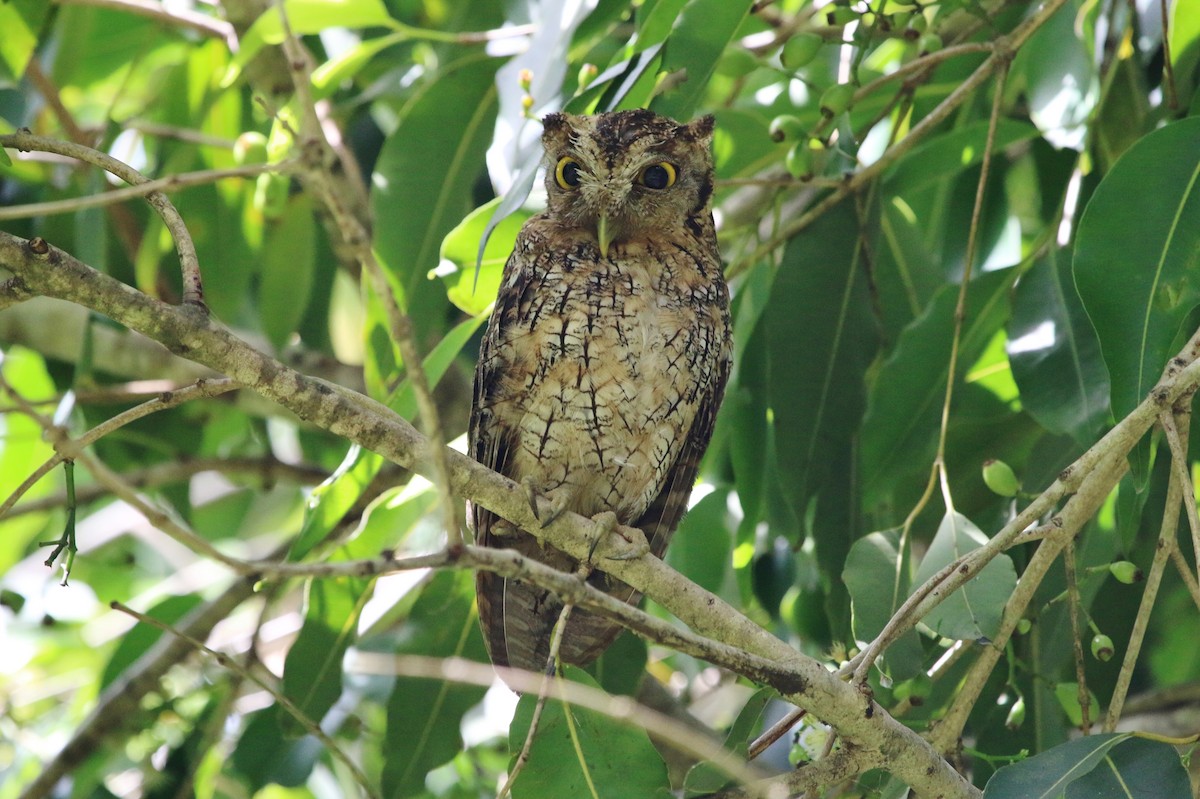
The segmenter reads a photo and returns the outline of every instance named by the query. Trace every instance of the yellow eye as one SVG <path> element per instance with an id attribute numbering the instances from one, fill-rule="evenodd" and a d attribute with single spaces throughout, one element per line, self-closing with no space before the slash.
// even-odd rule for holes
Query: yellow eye
<path id="1" fill-rule="evenodd" d="M 569 156 L 563 156 L 557 163 L 555 171 L 555 178 L 558 185 L 562 188 L 568 190 L 575 188 L 579 185 L 580 177 L 579 161 Z"/>
<path id="2" fill-rule="evenodd" d="M 639 182 L 645 187 L 657 190 L 665 189 L 673 185 L 676 181 L 677 175 L 676 168 L 670 163 L 664 161 L 644 167 L 639 176 Z"/>

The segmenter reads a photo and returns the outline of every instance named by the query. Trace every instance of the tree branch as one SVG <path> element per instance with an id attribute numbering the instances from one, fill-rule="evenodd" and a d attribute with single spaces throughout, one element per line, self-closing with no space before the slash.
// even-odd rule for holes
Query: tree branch
<path id="1" fill-rule="evenodd" d="M 197 307 L 165 305 L 89 267 L 39 239 L 25 240 L 0 232 L 0 263 L 21 278 L 34 291 L 83 304 L 163 343 L 170 350 L 215 369 L 310 422 L 372 450 L 397 463 L 427 475 L 431 473 L 429 444 L 411 425 L 380 404 L 348 390 L 303 375 L 243 343 Z M 630 560 L 612 560 L 631 546 L 610 535 L 595 552 L 607 572 L 662 604 L 698 634 L 768 661 L 773 674 L 768 681 L 800 706 L 832 725 L 845 740 L 882 755 L 893 774 L 923 794 L 973 798 L 979 793 L 923 739 L 891 717 L 871 699 L 827 671 L 822 664 L 797 652 L 725 603 L 649 555 Z M 553 524 L 542 530 L 520 486 L 458 452 L 445 450 L 452 490 L 518 525 L 578 561 L 587 561 L 598 532 L 591 520 L 566 512 Z"/>

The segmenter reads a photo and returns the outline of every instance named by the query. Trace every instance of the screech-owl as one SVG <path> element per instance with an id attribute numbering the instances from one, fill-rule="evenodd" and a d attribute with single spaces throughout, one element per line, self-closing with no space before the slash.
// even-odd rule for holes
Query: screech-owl
<path id="1" fill-rule="evenodd" d="M 713 185 L 712 116 L 683 125 L 643 109 L 584 116 L 549 114 L 543 121 L 548 208 L 525 223 L 504 269 L 500 290 L 480 351 L 469 432 L 471 456 L 565 508 L 588 517 L 612 511 L 621 524 L 642 529 L 654 555 L 661 558 L 683 514 L 721 402 L 731 360 L 729 301 L 711 211 Z M 541 672 L 546 666 L 551 634 L 563 606 L 552 594 L 534 586 L 481 571 L 477 579 L 478 610 L 492 662 Z M 567 572 L 577 567 L 575 561 L 476 506 L 472 512 L 477 544 L 512 549 Z M 565 661 L 583 665 L 598 656 L 620 632 L 618 624 L 576 609 L 567 624 L 560 652 Z M 588 581 L 625 602 L 636 603 L 641 595 L 598 569 Z"/>

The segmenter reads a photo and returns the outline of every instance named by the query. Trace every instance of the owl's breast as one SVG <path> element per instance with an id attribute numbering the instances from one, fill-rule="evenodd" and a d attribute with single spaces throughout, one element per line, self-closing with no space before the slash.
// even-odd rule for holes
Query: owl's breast
<path id="1" fill-rule="evenodd" d="M 595 259 L 543 276 L 537 292 L 532 293 L 502 349 L 510 366 L 494 410 L 501 422 L 516 434 L 509 473 L 519 478 L 529 477 L 551 499 L 565 498 L 570 509 L 588 516 L 612 509 L 623 523 L 633 523 L 660 491 L 688 436 L 699 404 L 715 379 L 720 361 L 728 356 L 727 313 L 721 296 L 700 279 L 685 280 L 696 268 L 694 259 L 668 261 L 663 253 L 626 248 L 607 261 Z"/>

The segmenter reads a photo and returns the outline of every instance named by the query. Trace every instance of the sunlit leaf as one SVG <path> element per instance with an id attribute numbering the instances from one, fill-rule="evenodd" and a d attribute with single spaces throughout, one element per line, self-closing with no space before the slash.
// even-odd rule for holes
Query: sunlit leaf
<path id="1" fill-rule="evenodd" d="M 922 619 L 922 623 L 943 637 L 972 641 L 989 641 L 998 630 L 1004 608 L 1016 585 L 1016 574 L 1012 561 L 1007 555 L 1001 554 L 988 563 L 984 568 Z M 912 584 L 920 586 L 949 564 L 987 542 L 987 537 L 966 517 L 956 512 L 949 512 L 943 519 L 936 534 L 918 568 Z"/>
<path id="2" fill-rule="evenodd" d="M 1111 382 L 1111 404 L 1114 417 L 1123 418 L 1142 400 L 1159 379 L 1184 321 L 1200 300 L 1200 118 L 1188 118 L 1151 133 L 1127 151 L 1097 187 L 1079 223 L 1073 268 L 1079 294 L 1099 337 L 1100 346 Z M 1149 453 L 1142 448 L 1134 460 L 1135 474 L 1144 476 Z"/>

